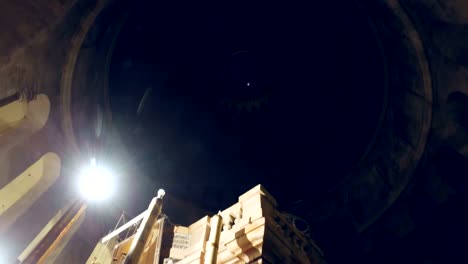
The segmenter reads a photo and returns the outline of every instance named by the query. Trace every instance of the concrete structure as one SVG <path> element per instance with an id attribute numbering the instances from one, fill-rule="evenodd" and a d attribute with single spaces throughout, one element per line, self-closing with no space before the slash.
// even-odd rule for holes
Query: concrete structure
<path id="1" fill-rule="evenodd" d="M 275 200 L 260 184 L 244 194 L 240 196 L 237 203 L 213 216 L 207 216 L 188 226 L 173 225 L 168 218 L 161 217 L 152 227 L 150 239 L 146 241 L 143 253 L 138 262 L 130 263 L 175 263 L 184 264 L 193 263 L 282 263 L 325 264 L 321 251 L 310 238 L 295 228 L 293 224 L 283 215 L 277 211 Z M 109 264 L 123 263 L 130 249 L 130 245 L 134 242 L 135 234 L 127 237 L 122 241 L 118 243 L 112 240 L 117 238 L 120 232 L 126 233 L 127 230 L 123 229 L 103 238 L 97 245 L 86 263 L 91 264 Z M 221 219 L 223 228 L 218 230 L 218 223 Z M 218 258 L 208 258 L 213 251 Z M 134 225 L 126 225 L 127 228 L 135 228 Z"/>

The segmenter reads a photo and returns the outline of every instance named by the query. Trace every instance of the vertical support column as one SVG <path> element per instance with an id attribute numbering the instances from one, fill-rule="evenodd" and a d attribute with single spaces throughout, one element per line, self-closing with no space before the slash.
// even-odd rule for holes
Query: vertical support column
<path id="1" fill-rule="evenodd" d="M 210 221 L 210 224 L 211 228 L 208 242 L 206 246 L 204 261 L 204 264 L 216 264 L 219 245 L 222 225 L 222 218 L 220 214 L 213 216 Z"/>
<path id="2" fill-rule="evenodd" d="M 58 212 L 44 227 L 40 232 L 31 242 L 20 255 L 18 258 L 20 262 L 24 261 L 39 244 L 53 227 L 57 225 L 57 224 L 64 215 L 70 210 L 71 206 L 73 206 L 73 203 L 68 203 L 65 207 L 58 211 Z"/>
<path id="3" fill-rule="evenodd" d="M 20 263 L 23 264 L 43 264 L 52 253 L 60 244 L 63 239 L 81 216 L 83 215 L 85 211 L 88 203 L 84 200 L 78 199 L 74 203 L 59 221 L 47 234 L 30 254 Z"/>
<path id="4" fill-rule="evenodd" d="M 125 259 L 124 264 L 135 264 L 139 263 L 142 254 L 144 250 L 145 245 L 151 233 L 151 231 L 159 216 L 161 212 L 162 206 L 162 199 L 165 193 L 163 189 L 158 191 L 158 196 L 152 200 L 147 211 L 148 213 L 146 217 L 143 220 L 132 242 L 130 249 L 126 258 Z"/>

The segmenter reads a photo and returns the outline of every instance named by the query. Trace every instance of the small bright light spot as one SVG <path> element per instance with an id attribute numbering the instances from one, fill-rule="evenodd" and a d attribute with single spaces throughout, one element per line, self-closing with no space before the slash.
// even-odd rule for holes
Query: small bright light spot
<path id="1" fill-rule="evenodd" d="M 163 189 L 159 189 L 157 193 L 157 197 L 159 198 L 163 198 L 165 194 L 165 191 Z"/>
<path id="2" fill-rule="evenodd" d="M 115 188 L 115 184 L 113 176 L 109 170 L 101 166 L 97 166 L 94 161 L 90 166 L 82 170 L 82 171 L 79 177 L 79 185 L 80 191 L 83 197 L 87 199 L 96 201 L 105 199 L 111 196 Z"/>

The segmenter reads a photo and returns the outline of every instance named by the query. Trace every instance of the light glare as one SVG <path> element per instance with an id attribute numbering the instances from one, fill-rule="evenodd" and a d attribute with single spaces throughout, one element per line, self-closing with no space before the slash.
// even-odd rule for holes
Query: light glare
<path id="1" fill-rule="evenodd" d="M 79 187 L 82 196 L 87 199 L 96 201 L 103 200 L 110 197 L 115 187 L 114 184 L 114 180 L 109 170 L 103 167 L 99 166 L 98 167 L 95 163 L 90 166 L 86 168 L 81 172 L 80 177 Z"/>

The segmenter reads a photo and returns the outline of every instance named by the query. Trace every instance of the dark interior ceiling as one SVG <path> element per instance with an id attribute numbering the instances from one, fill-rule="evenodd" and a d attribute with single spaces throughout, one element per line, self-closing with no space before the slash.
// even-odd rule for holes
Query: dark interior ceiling
<path id="1" fill-rule="evenodd" d="M 234 203 L 239 195 L 258 183 L 263 184 L 279 201 L 282 210 L 309 220 L 313 237 L 322 248 L 329 263 L 465 263 L 468 231 L 466 223 L 468 154 L 468 64 L 466 60 L 468 8 L 463 0 L 390 0 L 328 1 L 304 3 L 265 1 L 236 1 L 230 2 L 89 0 L 25 1 L 4 0 L 0 3 L 4 33 L 0 38 L 0 69 L 1 99 L 18 93 L 32 98 L 38 93 L 45 93 L 52 103 L 50 119 L 40 136 L 34 137 L 17 146 L 8 161 L 12 165 L 7 176 L 12 178 L 47 151 L 59 153 L 63 163 L 61 179 L 1 238 L 16 247 L 10 251 L 12 258 L 18 254 L 71 194 L 74 167 L 77 160 L 74 143 L 86 158 L 97 153 L 119 172 L 121 190 L 109 207 L 92 206 L 82 228 L 67 247 L 84 259 L 101 235 L 99 226 L 112 227 L 123 208 L 132 216 L 144 210 L 157 188 L 166 188 L 165 212 L 177 222 L 187 224 Z M 112 127 L 108 123 L 107 114 L 112 115 Z M 68 254 L 62 254 L 61 259 L 69 260 Z"/>
<path id="2" fill-rule="evenodd" d="M 154 1 L 131 9 L 117 38 L 111 64 L 109 94 L 113 121 L 127 147 L 135 156 L 144 177 L 169 191 L 213 211 L 228 206 L 236 195 L 259 183 L 264 185 L 289 209 L 297 200 L 305 203 L 315 194 L 326 191 L 337 184 L 362 157 L 369 146 L 376 131 L 383 107 L 385 87 L 383 58 L 375 35 L 367 17 L 353 1 L 340 1 L 338 10 L 335 3 L 289 3 L 270 1 L 241 1 L 216 3 L 185 1 Z"/>

